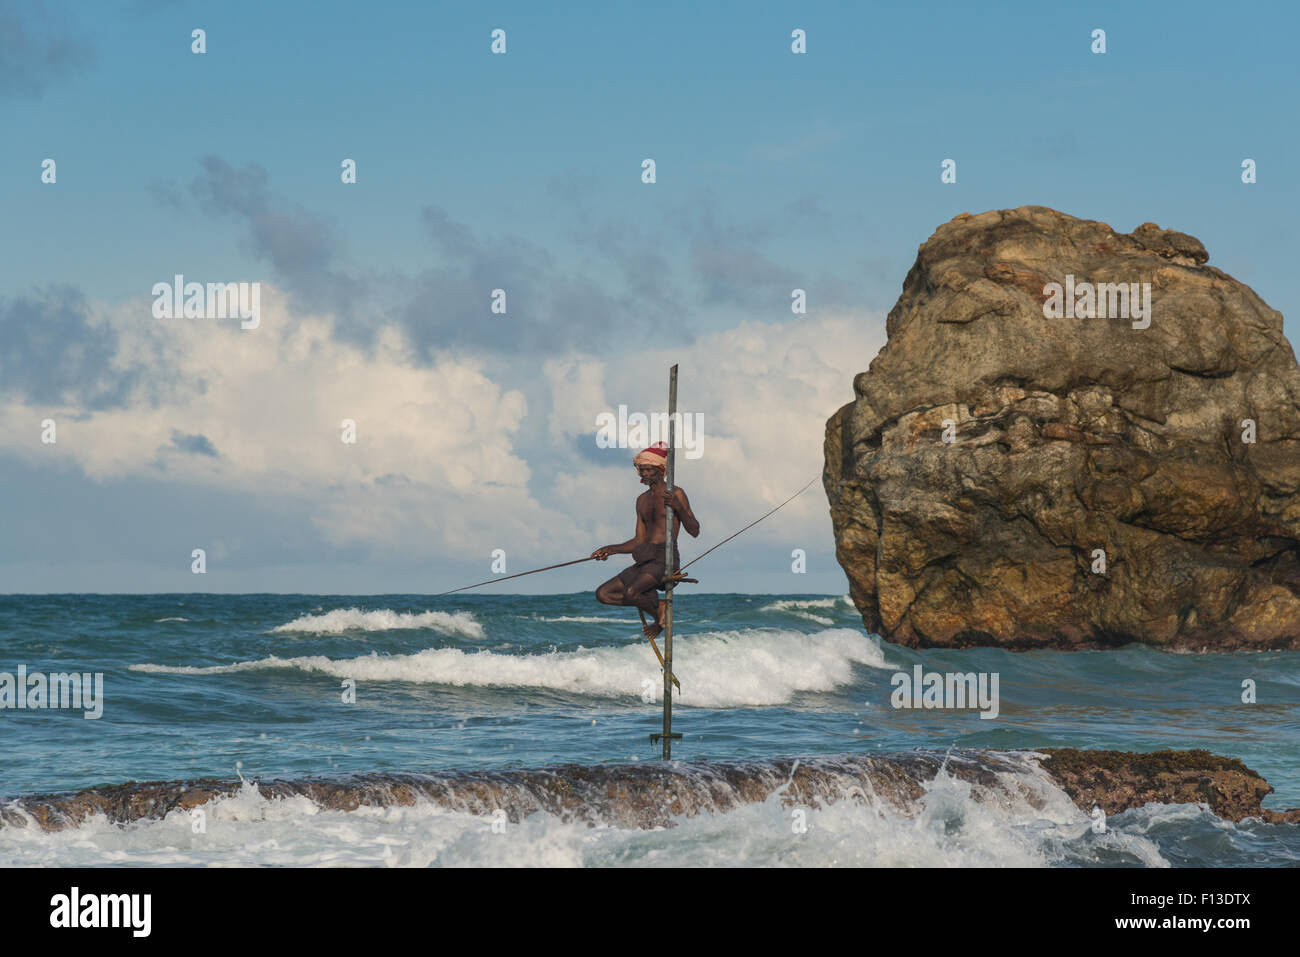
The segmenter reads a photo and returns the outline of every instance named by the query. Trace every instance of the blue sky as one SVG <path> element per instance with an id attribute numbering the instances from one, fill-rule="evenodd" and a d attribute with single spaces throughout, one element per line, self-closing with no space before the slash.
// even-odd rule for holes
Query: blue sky
<path id="1" fill-rule="evenodd" d="M 700 549 L 770 508 L 818 471 L 824 419 L 852 397 L 852 374 L 868 367 L 917 246 L 954 214 L 1039 203 L 1128 232 L 1147 220 L 1197 236 L 1219 266 L 1283 312 L 1294 344 L 1300 295 L 1291 213 L 1297 206 L 1292 5 L 1122 4 L 589 3 L 546 9 L 532 3 L 0 3 L 0 402 L 7 423 L 0 435 L 0 591 L 438 591 L 485 577 L 492 547 L 506 548 L 511 571 L 574 557 L 629 531 L 635 477 L 621 452 L 594 450 L 594 416 L 608 407 L 659 408 L 669 362 L 682 362 L 682 405 L 705 413 L 712 449 L 682 473 L 705 524 Z M 708 591 L 843 592 L 823 496 L 817 485 L 794 505 L 709 561 Z M 178 330 L 149 316 L 149 288 L 179 272 L 192 279 L 263 282 L 272 319 L 257 335 L 213 324 Z M 611 566 L 526 579 L 519 590 L 584 590 Z M 339 459 L 337 424 L 362 409 L 358 454 Z M 509 291 L 508 318 L 489 315 L 485 289 Z M 39 421 L 51 415 L 61 424 L 57 446 L 39 444 Z M 789 289 L 808 289 L 809 315 L 791 316 Z M 190 574 L 191 548 L 209 549 L 208 575 Z M 808 552 L 808 574 L 790 573 L 792 548 Z M 789 52 L 793 28 L 807 30 L 808 54 Z M 956 159 L 958 183 L 940 184 L 939 164 Z M 357 161 L 357 184 L 339 182 L 342 159 Z M 506 30 L 507 54 L 490 54 L 492 29 Z M 1241 184 L 1240 162 L 1257 161 L 1258 183 Z M 1107 53 L 1090 53 L 1092 29 L 1106 29 Z M 40 162 L 57 160 L 57 184 L 41 183 Z M 206 30 L 207 54 L 190 53 L 193 28 Z M 640 182 L 643 158 L 656 159 L 657 183 Z"/>

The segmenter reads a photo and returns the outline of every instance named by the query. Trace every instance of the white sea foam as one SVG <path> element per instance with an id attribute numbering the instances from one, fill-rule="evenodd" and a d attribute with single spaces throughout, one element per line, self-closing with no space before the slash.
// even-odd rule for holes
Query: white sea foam
<path id="1" fill-rule="evenodd" d="M 792 826 L 796 814 L 773 794 L 766 802 L 677 820 L 677 826 L 652 831 L 590 826 L 538 813 L 495 834 L 488 818 L 450 811 L 424 801 L 408 807 L 360 807 L 353 811 L 325 810 L 303 797 L 267 800 L 252 785 L 203 806 L 206 833 L 194 834 L 190 811 L 172 811 L 165 818 L 116 826 L 99 814 L 78 827 L 47 834 L 36 826 L 0 828 L 0 866 L 445 866 L 841 866 L 962 867 L 1074 865 L 1104 861 L 1168 867 L 1153 841 L 1117 822 L 1103 834 L 1092 833 L 1088 818 L 1052 785 L 1044 794 L 1037 780 L 1022 779 L 1041 807 L 1019 800 L 978 800 L 972 785 L 941 775 L 927 786 L 915 815 L 849 801 L 804 810 L 802 833 Z"/>
<path id="2" fill-rule="evenodd" d="M 154 623 L 167 622 L 188 622 L 189 619 L 182 617 L 168 617 L 166 618 L 156 619 Z"/>
<path id="3" fill-rule="evenodd" d="M 849 595 L 813 599 L 782 599 L 764 606 L 760 610 L 773 610 L 806 609 L 813 608 L 832 609 L 842 607 L 849 609 L 853 607 Z"/>
<path id="4" fill-rule="evenodd" d="M 367 681 L 393 681 L 501 688 L 538 688 L 584 695 L 642 700 L 643 691 L 662 695 L 662 674 L 651 649 L 643 640 L 624 645 L 531 655 L 516 655 L 486 651 L 467 653 L 458 649 L 427 649 L 417 653 L 333 659 L 324 656 L 272 657 L 215 666 L 132 665 L 130 670 L 166 674 L 226 674 L 265 669 L 293 669 Z M 886 662 L 878 640 L 851 629 L 829 629 L 811 635 L 776 628 L 678 635 L 675 639 L 681 693 L 673 699 L 681 705 L 710 708 L 781 706 L 802 692 L 828 692 L 851 683 L 854 664 L 877 668 L 897 668 Z"/>
<path id="5" fill-rule="evenodd" d="M 366 611 L 354 607 L 346 609 L 337 609 L 318 615 L 307 615 L 272 629 L 274 633 L 301 632 L 321 634 L 339 634 L 351 631 L 364 631 L 368 632 L 407 629 L 431 629 L 445 634 L 480 639 L 486 637 L 483 627 L 470 612 L 455 612 L 431 611 L 420 613 L 397 612 L 385 609 Z"/>
<path id="6" fill-rule="evenodd" d="M 849 595 L 819 599 L 785 599 L 770 603 L 761 607 L 759 611 L 782 612 L 810 620 L 829 627 L 835 620 L 815 613 L 809 609 L 840 610 L 852 610 L 853 607 Z"/>

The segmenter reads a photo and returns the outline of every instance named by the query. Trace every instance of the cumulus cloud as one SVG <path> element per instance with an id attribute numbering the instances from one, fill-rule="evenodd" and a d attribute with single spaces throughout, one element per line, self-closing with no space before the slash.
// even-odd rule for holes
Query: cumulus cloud
<path id="1" fill-rule="evenodd" d="M 825 418 L 852 397 L 850 383 L 884 341 L 880 318 L 831 316 L 771 324 L 748 322 L 677 347 L 600 357 L 577 353 L 532 367 L 533 381 L 503 383 L 488 374 L 483 360 L 446 354 L 421 362 L 406 331 L 393 323 L 379 329 L 373 349 L 342 339 L 331 315 L 290 316 L 283 290 L 263 284 L 261 326 L 243 331 L 236 320 L 154 319 L 149 298 L 72 312 L 61 334 L 93 344 L 115 343 L 98 379 L 112 371 L 126 383 L 105 403 L 102 388 L 56 389 L 46 396 L 12 387 L 0 400 L 0 449 L 48 465 L 53 455 L 97 481 L 155 478 L 247 496 L 262 506 L 279 501 L 307 508 L 328 545 L 396 559 L 450 554 L 485 560 L 493 547 L 528 554 L 581 554 L 598 544 L 628 538 L 634 526 L 631 501 L 640 490 L 623 449 L 612 452 L 603 466 L 581 450 L 595 446 L 596 414 L 626 404 L 631 411 L 662 411 L 668 365 L 681 364 L 681 410 L 705 414 L 702 458 L 682 461 L 681 481 L 692 492 L 711 541 L 755 518 L 819 471 Z M 825 499 L 814 490 L 778 516 L 764 534 L 817 542 L 825 535 Z M 58 446 L 40 445 L 38 422 L 48 414 L 58 423 Z M 356 445 L 339 440 L 345 418 L 356 422 Z M 530 410 L 525 392 L 547 396 L 546 409 Z"/>
<path id="2" fill-rule="evenodd" d="M 116 338 L 121 355 L 154 357 L 156 373 L 170 383 L 166 390 L 137 389 L 124 402 L 80 404 L 73 394 L 54 407 L 13 389 L 0 402 L 0 447 L 47 465 L 53 453 L 99 482 L 165 473 L 171 481 L 238 490 L 264 501 L 284 497 L 313 502 L 323 538 L 336 544 L 358 543 L 402 553 L 444 549 L 479 551 L 486 531 L 520 546 L 536 542 L 538 505 L 528 493 L 529 466 L 514 453 L 512 438 L 528 412 L 522 394 L 490 380 L 479 361 L 445 359 L 427 365 L 415 362 L 410 343 L 398 327 L 385 327 L 372 351 L 339 339 L 330 316 L 289 317 L 282 292 L 263 284 L 261 326 L 243 331 L 235 320 L 153 319 L 148 298 L 129 301 L 73 329 L 67 348 L 76 347 L 76 336 Z M 39 444 L 37 423 L 46 415 L 56 418 L 59 442 L 52 450 Z M 355 419 L 359 441 L 349 446 L 340 439 L 343 419 Z"/>
<path id="3" fill-rule="evenodd" d="M 633 533 L 632 499 L 640 490 L 626 450 L 596 448 L 596 415 L 603 410 L 662 411 L 668 365 L 682 366 L 681 410 L 703 413 L 703 456 L 682 461 L 682 475 L 705 524 L 704 546 L 757 517 L 819 472 L 824 419 L 852 398 L 851 383 L 884 342 L 882 319 L 843 309 L 815 308 L 811 316 L 791 317 L 785 305 L 796 276 L 760 248 L 780 234 L 780 222 L 722 220 L 707 203 L 674 205 L 659 226 L 624 225 L 579 206 L 577 239 L 594 259 L 565 270 L 553 250 L 505 231 L 492 235 L 431 204 L 418 213 L 437 262 L 416 276 L 375 279 L 351 266 L 344 244 L 327 221 L 275 192 L 266 170 L 209 157 L 186 193 L 160 186 L 164 198 L 239 222 L 251 257 L 269 266 L 275 282 L 262 281 L 260 327 L 243 331 L 236 320 L 155 319 L 146 296 L 112 305 L 90 301 L 73 286 L 38 290 L 0 303 L 0 448 L 42 466 L 58 460 L 97 482 L 165 482 L 247 499 L 286 517 L 286 536 L 325 544 L 334 557 L 368 555 L 401 562 L 453 556 L 485 560 L 493 548 L 545 556 L 578 554 Z M 752 534 L 751 541 L 796 539 L 812 548 L 830 540 L 824 497 L 815 489 Z M 712 300 L 754 305 L 771 299 L 780 322 L 743 321 L 718 329 L 725 312 L 685 330 L 683 303 Z M 487 296 L 498 286 L 509 290 L 509 319 L 490 316 Z M 58 422 L 58 446 L 41 446 L 38 423 L 47 416 Z M 693 289 L 678 283 L 667 250 L 675 245 Z M 311 536 L 295 535 L 293 521 L 305 513 L 315 525 Z M 791 215 L 817 215 L 816 197 L 803 197 Z M 344 419 L 356 420 L 357 444 L 339 441 Z M 394 308 L 375 308 L 375 287 L 386 288 Z"/>
<path id="4" fill-rule="evenodd" d="M 616 413 L 620 403 L 647 414 L 666 409 L 667 370 L 674 362 L 679 365 L 679 409 L 684 413 L 702 412 L 704 432 L 700 458 L 692 460 L 679 451 L 680 482 L 688 489 L 707 527 L 702 546 L 736 530 L 788 497 L 821 470 L 825 420 L 852 397 L 852 376 L 865 369 L 885 340 L 882 316 L 830 315 L 781 323 L 748 322 L 702 337 L 690 346 L 647 350 L 605 359 L 578 356 L 550 361 L 543 367 L 553 394 L 547 430 L 555 443 L 596 442 L 596 417 L 602 412 Z M 611 517 L 599 522 L 599 534 L 611 540 L 625 539 L 631 524 L 631 499 L 639 489 L 626 451 L 604 469 L 574 460 L 574 467 L 555 476 L 556 498 L 579 503 L 592 515 Z M 810 546 L 830 539 L 825 497 L 816 486 L 750 535 L 793 538 Z"/>
<path id="5" fill-rule="evenodd" d="M 115 329 L 78 288 L 66 284 L 35 290 L 31 294 L 0 300 L 0 394 L 19 396 L 44 405 L 70 404 L 86 411 L 124 407 L 143 390 L 151 395 L 164 385 L 167 375 L 162 369 L 151 382 L 144 374 L 143 358 L 122 351 Z"/>

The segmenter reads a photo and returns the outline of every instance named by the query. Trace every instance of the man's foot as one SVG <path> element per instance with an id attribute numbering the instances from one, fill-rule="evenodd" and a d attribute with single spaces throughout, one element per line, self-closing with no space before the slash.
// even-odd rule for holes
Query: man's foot
<path id="1" fill-rule="evenodd" d="M 645 613 L 643 609 L 638 608 L 638 613 L 642 623 L 643 634 L 650 639 L 652 645 L 655 649 L 656 655 L 659 656 L 661 665 L 663 664 L 663 660 L 653 639 L 662 631 L 662 626 L 655 622 L 648 622 Z"/>

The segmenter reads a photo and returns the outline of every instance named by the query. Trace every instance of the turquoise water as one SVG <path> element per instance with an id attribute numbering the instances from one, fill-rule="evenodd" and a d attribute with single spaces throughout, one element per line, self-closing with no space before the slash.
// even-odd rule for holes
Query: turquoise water
<path id="1" fill-rule="evenodd" d="M 632 610 L 598 605 L 589 595 L 452 597 L 435 601 L 419 596 L 193 595 L 0 597 L 0 672 L 103 672 L 103 717 L 89 721 L 77 710 L 0 710 L 4 747 L 0 797 L 115 783 L 200 777 L 248 778 L 655 760 L 659 752 L 647 737 L 661 725 L 661 675 Z M 1300 653 L 1170 654 L 1139 647 L 1103 652 L 913 651 L 867 635 L 849 601 L 837 596 L 685 595 L 677 603 L 676 671 L 684 690 L 675 707 L 676 759 L 711 759 L 814 755 L 866 750 L 1071 747 L 1138 750 L 1202 748 L 1242 759 L 1275 787 L 1265 807 L 1300 807 Z M 1151 848 L 1094 848 L 1055 855 L 1037 837 L 1029 848 L 1047 863 L 1223 864 L 1300 862 L 1300 826 L 1230 825 L 1198 808 L 1134 811 L 1112 819 L 1112 830 L 1151 843 Z M 1000 713 L 990 721 L 975 711 L 894 709 L 891 677 L 918 664 L 927 671 L 998 673 Z M 75 853 L 67 836 L 0 835 L 0 861 L 95 862 L 119 839 L 127 861 L 151 862 L 146 849 L 104 826 Z M 765 863 L 747 817 L 746 836 L 723 862 Z M 1017 840 L 977 848 L 995 863 L 1020 863 Z M 950 853 L 969 864 L 974 850 L 940 837 L 915 853 Z M 862 863 L 889 863 L 903 845 L 874 834 L 877 851 Z M 297 863 L 323 860 L 328 839 L 318 834 L 301 847 Z M 840 808 L 822 826 L 850 841 L 854 822 Z M 996 826 L 1012 831 L 1036 826 L 1013 815 Z M 1255 681 L 1257 704 L 1242 704 L 1242 683 Z M 194 860 L 226 860 L 216 846 L 207 846 Z M 343 701 L 345 679 L 355 680 L 355 704 Z M 388 828 L 451 827 L 443 820 Z M 481 847 L 469 862 L 492 862 Z M 260 827 L 276 815 L 255 812 Z M 1080 822 L 1058 820 L 1055 832 Z M 684 844 L 677 860 L 693 860 Z"/>

